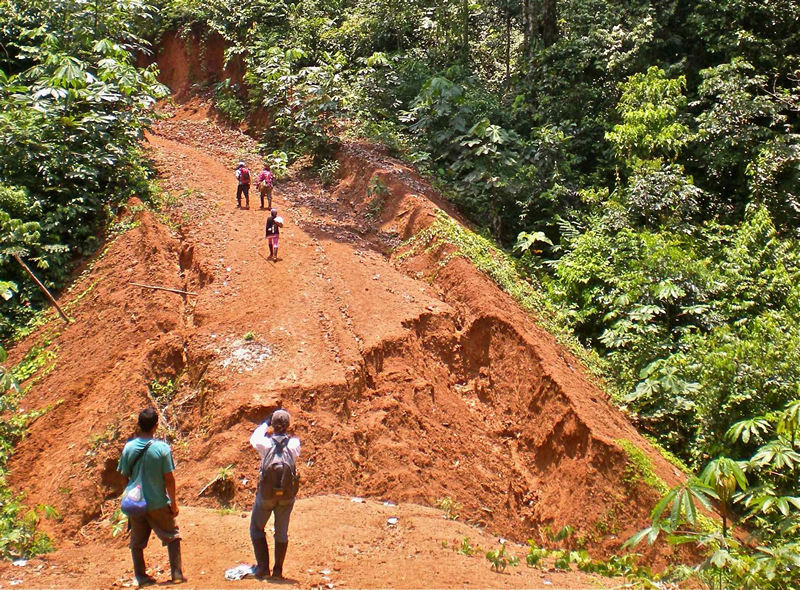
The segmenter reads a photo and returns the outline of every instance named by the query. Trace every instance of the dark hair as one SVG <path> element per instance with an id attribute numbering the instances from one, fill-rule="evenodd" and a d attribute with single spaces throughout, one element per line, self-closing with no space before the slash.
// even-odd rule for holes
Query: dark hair
<path id="1" fill-rule="evenodd" d="M 151 408 L 146 408 L 141 411 L 138 417 L 138 427 L 144 432 L 150 432 L 158 425 L 158 415 L 155 409 Z"/>

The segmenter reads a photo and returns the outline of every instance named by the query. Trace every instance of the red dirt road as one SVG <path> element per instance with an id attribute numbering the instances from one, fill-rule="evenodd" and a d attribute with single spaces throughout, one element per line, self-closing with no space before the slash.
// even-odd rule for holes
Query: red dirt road
<path id="1" fill-rule="evenodd" d="M 441 511 L 412 505 L 389 507 L 371 500 L 359 505 L 348 498 L 330 496 L 299 500 L 292 517 L 291 538 L 286 564 L 284 583 L 259 582 L 251 578 L 233 582 L 225 580 L 224 571 L 241 563 L 252 563 L 248 532 L 249 513 L 225 514 L 203 508 L 185 508 L 179 516 L 184 542 L 184 571 L 190 582 L 181 588 L 244 588 L 297 586 L 305 588 L 480 588 L 609 588 L 612 580 L 580 574 L 555 572 L 546 566 L 543 570 L 524 566 L 526 548 L 509 543 L 509 552 L 521 558 L 522 566 L 508 568 L 505 574 L 492 571 L 483 553 L 498 546 L 497 539 L 464 524 L 443 520 Z M 41 559 L 30 560 L 25 567 L 0 566 L 0 588 L 109 588 L 134 587 L 129 551 L 119 541 L 101 551 L 99 546 L 68 547 Z M 154 539 L 144 555 L 150 572 L 161 582 L 169 581 L 169 564 L 165 549 Z M 477 553 L 470 556 L 457 553 L 464 538 Z M 396 526 L 386 524 L 389 517 L 399 518 Z"/>
<path id="2" fill-rule="evenodd" d="M 55 504 L 64 519 L 46 524 L 62 549 L 45 561 L 57 568 L 41 576 L 43 586 L 91 586 L 97 571 L 105 572 L 96 584 L 104 588 L 130 567 L 121 539 L 111 539 L 109 519 L 122 486 L 115 469 L 121 446 L 132 431 L 135 413 L 146 404 L 160 407 L 176 459 L 180 501 L 183 506 L 249 508 L 258 464 L 247 440 L 252 429 L 280 403 L 292 412 L 295 431 L 303 440 L 301 502 L 294 517 L 297 568 L 317 568 L 318 546 L 341 534 L 348 544 L 385 535 L 382 506 L 360 521 L 347 502 L 316 497 L 334 493 L 395 501 L 405 510 L 431 515 L 430 527 L 397 541 L 418 548 L 431 562 L 407 560 L 397 546 L 376 541 L 381 567 L 362 557 L 347 559 L 340 567 L 343 584 L 363 586 L 463 586 L 539 586 L 538 573 L 490 576 L 486 560 L 442 552 L 441 540 L 473 534 L 485 549 L 493 536 L 546 542 L 546 531 L 573 525 L 582 544 L 598 557 L 618 551 L 622 540 L 644 525 L 657 493 L 631 476 L 628 458 L 614 440 L 631 440 L 651 459 L 655 472 L 671 485 L 678 476 L 582 373 L 580 365 L 511 300 L 463 258 L 439 264 L 446 252 L 430 251 L 402 260 L 386 252 L 431 222 L 442 201 L 417 174 L 363 146 L 348 146 L 340 157 L 339 179 L 331 190 L 297 178 L 277 183 L 274 202 L 284 220 L 278 262 L 269 262 L 263 236 L 265 217 L 253 190 L 249 210 L 235 210 L 233 165 L 243 157 L 257 175 L 254 141 L 238 132 L 219 128 L 206 118 L 207 109 L 195 102 L 178 109 L 176 117 L 158 124 L 149 148 L 167 194 L 161 219 L 133 204 L 124 230 L 61 299 L 77 322 L 65 327 L 52 320 L 10 351 L 14 363 L 37 346 L 53 355 L 31 380 L 25 409 L 53 407 L 34 423 L 11 462 L 11 484 L 27 493 L 29 503 Z M 249 558 L 245 520 L 196 509 L 182 513 L 188 555 L 200 556 L 188 572 L 195 584 L 203 567 L 213 588 L 226 567 Z M 429 505 L 446 495 L 463 504 L 461 519 L 486 530 L 454 531 L 439 515 L 408 504 Z M 389 187 L 385 203 L 373 220 L 365 188 L 376 175 Z M 231 487 L 200 492 L 222 467 L 231 466 Z M 130 282 L 190 290 L 196 297 L 141 289 Z M 215 546 L 185 527 L 194 518 Z M 659 565 L 673 556 L 650 551 L 645 560 Z M 0 565 L 3 586 L 18 572 Z M 317 583 L 313 577 L 297 577 L 303 587 Z"/>

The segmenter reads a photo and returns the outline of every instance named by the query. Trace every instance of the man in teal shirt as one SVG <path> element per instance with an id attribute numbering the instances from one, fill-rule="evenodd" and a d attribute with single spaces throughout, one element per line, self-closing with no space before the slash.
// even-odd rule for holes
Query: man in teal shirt
<path id="1" fill-rule="evenodd" d="M 135 576 L 139 586 L 154 585 L 157 580 L 147 575 L 144 559 L 144 549 L 147 545 L 151 531 L 167 546 L 171 568 L 172 582 L 177 583 L 187 581 L 182 572 L 180 535 L 175 518 L 179 512 L 176 496 L 176 485 L 173 473 L 174 465 L 170 448 L 165 442 L 152 439 L 159 423 L 155 409 L 148 408 L 141 411 L 138 418 L 139 436 L 127 442 L 123 450 L 117 470 L 128 479 L 126 490 L 136 482 L 141 483 L 142 493 L 147 505 L 146 515 L 129 517 L 130 543 Z"/>

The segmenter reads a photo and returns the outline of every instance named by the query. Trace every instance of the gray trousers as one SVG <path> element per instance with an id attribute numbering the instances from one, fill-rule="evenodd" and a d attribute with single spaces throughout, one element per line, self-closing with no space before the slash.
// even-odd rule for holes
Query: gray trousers
<path id="1" fill-rule="evenodd" d="M 250 535 L 253 540 L 266 538 L 265 528 L 272 513 L 274 512 L 275 516 L 274 526 L 275 530 L 274 539 L 276 543 L 283 543 L 288 542 L 288 532 L 290 516 L 294 505 L 294 499 L 266 502 L 258 493 L 251 513 L 250 530 Z"/>

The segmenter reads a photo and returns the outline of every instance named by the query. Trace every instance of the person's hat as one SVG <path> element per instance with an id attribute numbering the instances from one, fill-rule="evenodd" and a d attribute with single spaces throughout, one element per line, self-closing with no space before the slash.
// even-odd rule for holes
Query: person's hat
<path id="1" fill-rule="evenodd" d="M 278 409 L 272 414 L 271 421 L 273 424 L 277 421 L 285 423 L 288 428 L 290 421 L 290 414 L 286 410 L 282 409 Z"/>
<path id="2" fill-rule="evenodd" d="M 241 161 L 237 164 L 237 168 L 240 168 L 245 167 L 245 163 L 242 161 Z"/>
<path id="3" fill-rule="evenodd" d="M 276 208 L 272 208 L 270 212 L 272 215 L 276 215 L 277 214 L 277 210 Z"/>

